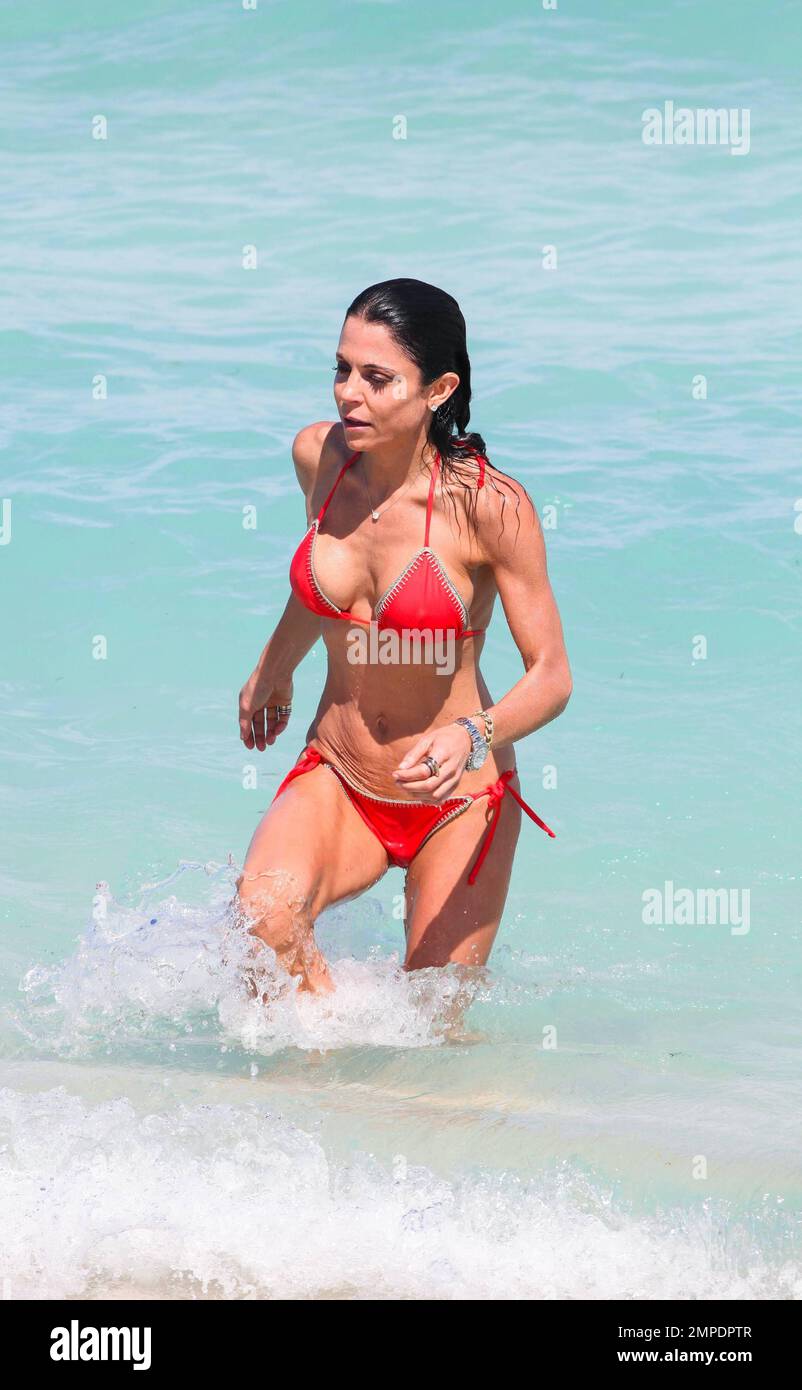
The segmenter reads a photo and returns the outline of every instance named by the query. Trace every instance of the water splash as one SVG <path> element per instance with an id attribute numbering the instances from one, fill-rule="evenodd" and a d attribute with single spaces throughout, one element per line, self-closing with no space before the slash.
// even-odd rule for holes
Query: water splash
<path id="1" fill-rule="evenodd" d="M 612 1204 L 609 1192 L 562 1161 L 533 1181 L 481 1171 L 448 1179 L 397 1154 L 389 1165 L 362 1151 L 345 1163 L 331 1160 L 317 1138 L 261 1105 L 185 1104 L 140 1114 L 126 1097 L 90 1106 L 61 1086 L 33 1094 L 0 1088 L 0 1218 L 5 1234 L 5 1268 L 10 1297 L 154 1297 L 419 1299 L 702 1298 L 797 1298 L 802 1296 L 802 1276 L 789 1257 L 769 1267 L 745 1224 L 735 1222 L 725 1204 L 703 1203 L 691 1211 L 666 1210 L 639 1219 Z"/>
<path id="2" fill-rule="evenodd" d="M 106 883 L 97 884 L 90 920 L 73 953 L 54 966 L 33 965 L 19 981 L 23 1002 L 11 1015 L 18 1030 L 33 1050 L 70 1058 L 105 1055 L 124 1060 L 171 1051 L 185 1057 L 190 1050 L 206 1065 L 216 1049 L 267 1055 L 283 1048 L 328 1049 L 360 1045 L 410 1048 L 441 1047 L 446 1039 L 465 1037 L 464 1014 L 474 999 L 489 997 L 492 987 L 486 971 L 460 966 L 405 972 L 397 952 L 371 945 L 364 960 L 345 955 L 330 960 L 335 992 L 326 996 L 307 993 L 277 965 L 273 951 L 249 937 L 232 908 L 235 870 L 231 865 L 200 865 L 186 860 L 169 878 L 140 890 L 133 905 L 117 902 Z M 163 890 L 179 881 L 191 897 L 202 873 L 203 900 L 193 904 Z M 245 984 L 249 967 L 257 980 L 261 997 L 253 998 Z"/>

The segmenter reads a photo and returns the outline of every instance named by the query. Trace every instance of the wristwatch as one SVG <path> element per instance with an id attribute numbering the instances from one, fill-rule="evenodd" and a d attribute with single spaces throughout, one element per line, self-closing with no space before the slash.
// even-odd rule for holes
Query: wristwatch
<path id="1" fill-rule="evenodd" d="M 472 720 L 466 717 L 460 717 L 453 722 L 464 726 L 468 730 L 471 740 L 471 751 L 465 766 L 466 771 L 475 770 L 482 766 L 487 757 L 489 746 L 487 740 Z"/>

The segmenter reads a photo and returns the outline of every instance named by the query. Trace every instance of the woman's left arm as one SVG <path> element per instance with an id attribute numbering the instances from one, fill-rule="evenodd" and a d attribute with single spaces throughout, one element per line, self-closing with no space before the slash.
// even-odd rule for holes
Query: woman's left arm
<path id="1" fill-rule="evenodd" d="M 554 719 L 565 709 L 572 691 L 572 680 L 559 612 L 548 576 L 546 551 L 541 522 L 524 487 L 510 479 L 519 503 L 520 528 L 509 525 L 509 508 L 505 506 L 505 525 L 501 533 L 501 509 L 499 504 L 483 509 L 481 533 L 482 546 L 493 572 L 509 628 L 524 663 L 525 674 L 490 711 L 494 721 L 493 747 L 501 747 L 520 739 Z"/>
<path id="2" fill-rule="evenodd" d="M 505 490 L 514 489 L 519 524 L 509 525 L 513 509 L 507 497 L 503 520 L 501 499 L 494 488 L 485 487 L 479 494 L 482 503 L 477 508 L 478 538 L 485 564 L 491 566 L 508 625 L 523 660 L 525 675 L 494 705 L 487 708 L 494 721 L 493 749 L 511 744 L 554 719 L 565 709 L 572 691 L 572 680 L 558 608 L 548 576 L 545 544 L 540 521 L 529 496 L 519 483 L 505 477 Z M 437 800 L 448 797 L 460 779 L 471 745 L 467 730 L 461 725 L 442 725 L 413 746 L 399 764 L 395 778 L 410 791 Z M 441 766 L 440 777 L 429 777 L 420 759 L 430 751 Z"/>

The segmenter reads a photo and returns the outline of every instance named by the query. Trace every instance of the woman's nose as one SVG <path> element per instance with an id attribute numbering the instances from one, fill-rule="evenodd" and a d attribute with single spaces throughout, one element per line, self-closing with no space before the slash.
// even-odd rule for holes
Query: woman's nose
<path id="1" fill-rule="evenodd" d="M 339 393 L 339 398 L 350 402 L 356 402 L 361 400 L 361 393 L 359 389 L 359 380 L 358 375 L 352 374 L 344 383 L 340 382 L 336 388 Z"/>

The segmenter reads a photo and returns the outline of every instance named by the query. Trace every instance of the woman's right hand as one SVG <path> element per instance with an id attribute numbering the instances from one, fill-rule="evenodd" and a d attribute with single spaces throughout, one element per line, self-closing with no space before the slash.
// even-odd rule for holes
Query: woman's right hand
<path id="1" fill-rule="evenodd" d="M 289 715 L 276 716 L 276 706 L 292 704 L 293 684 L 291 679 L 277 682 L 256 669 L 243 687 L 239 697 L 239 719 L 241 739 L 247 748 L 261 751 L 274 743 L 277 736 L 287 727 Z"/>

